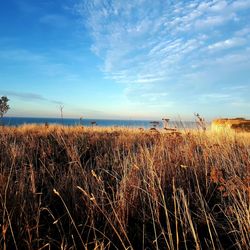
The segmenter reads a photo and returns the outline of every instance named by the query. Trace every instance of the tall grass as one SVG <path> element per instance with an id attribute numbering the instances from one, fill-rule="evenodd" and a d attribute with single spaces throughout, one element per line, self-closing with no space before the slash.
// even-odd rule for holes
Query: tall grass
<path id="1" fill-rule="evenodd" d="M 2 249 L 250 249 L 250 134 L 219 133 L 192 131 L 185 131 L 181 134 L 121 128 L 75 127 L 26 125 L 17 128 L 5 127 L 0 130 L 0 207 L 1 229 L 0 244 Z"/>

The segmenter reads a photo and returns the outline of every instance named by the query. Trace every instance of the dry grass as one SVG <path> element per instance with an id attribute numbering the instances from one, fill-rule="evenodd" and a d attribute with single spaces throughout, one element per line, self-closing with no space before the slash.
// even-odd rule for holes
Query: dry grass
<path id="1" fill-rule="evenodd" d="M 25 125 L 17 128 L 3 127 L 0 132 L 0 206 L 1 228 L 0 248 L 5 249 L 208 249 L 250 249 L 250 134 L 202 132 L 197 131 L 178 133 L 170 133 L 121 128 L 75 127 Z"/>
<path id="2" fill-rule="evenodd" d="M 250 120 L 247 120 L 243 118 L 238 118 L 230 119 L 227 118 L 223 119 L 217 119 L 212 122 L 212 130 L 222 130 L 229 129 L 233 130 L 237 132 L 250 132 Z"/>

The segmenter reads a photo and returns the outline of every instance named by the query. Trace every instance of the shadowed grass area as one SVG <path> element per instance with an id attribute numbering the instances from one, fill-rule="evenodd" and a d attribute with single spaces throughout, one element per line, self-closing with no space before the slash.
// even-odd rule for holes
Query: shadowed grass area
<path id="1" fill-rule="evenodd" d="M 232 132 L 218 133 L 213 132 L 185 131 L 181 133 L 148 131 L 137 129 L 115 128 L 101 128 L 25 125 L 17 128 L 5 127 L 0 129 L 0 201 L 1 233 L 0 243 L 2 249 L 158 249 L 250 249 L 250 135 L 246 133 L 236 134 Z"/>

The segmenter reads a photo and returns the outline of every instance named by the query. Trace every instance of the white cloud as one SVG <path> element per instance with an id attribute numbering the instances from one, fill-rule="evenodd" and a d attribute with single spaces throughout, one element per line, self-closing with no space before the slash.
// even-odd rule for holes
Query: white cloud
<path id="1" fill-rule="evenodd" d="M 211 11 L 218 12 L 225 10 L 225 9 L 228 5 L 226 1 L 220 0 L 222 1 L 218 1 L 214 3 L 216 4 L 213 4 L 210 8 Z"/>
<path id="2" fill-rule="evenodd" d="M 241 52 L 228 54 L 221 57 L 215 59 L 214 63 L 218 65 L 218 64 L 230 66 L 237 66 L 237 64 L 244 64 L 249 67 L 250 66 L 249 64 L 250 60 L 250 56 L 247 52 L 246 54 L 247 51 L 243 51 Z"/>
<path id="3" fill-rule="evenodd" d="M 189 83 L 187 76 L 197 80 L 201 70 L 206 71 L 206 67 L 211 68 L 223 63 L 230 66 L 248 61 L 250 57 L 246 52 L 246 46 L 250 46 L 250 38 L 246 37 L 248 27 L 247 22 L 247 14 L 241 15 L 243 11 L 249 8 L 250 2 L 241 0 L 221 1 L 208 0 L 204 1 L 193 0 L 189 1 L 157 1 L 143 0 L 127 1 L 85 0 L 77 8 L 84 18 L 93 40 L 92 51 L 103 60 L 102 70 L 106 78 L 112 79 L 118 82 L 136 86 L 145 84 L 152 86 L 152 89 L 148 89 L 128 91 L 127 95 L 133 96 L 135 92 L 143 99 L 147 93 L 158 93 L 159 90 L 172 88 L 179 82 Z M 236 47 L 239 51 L 231 52 Z M 219 99 L 223 96 L 214 96 Z M 159 95 L 153 95 L 160 99 Z"/>
<path id="4" fill-rule="evenodd" d="M 245 100 L 241 101 L 235 101 L 231 103 L 232 106 L 242 108 L 250 108 L 250 103 L 247 101 L 243 101 Z"/>
<path id="5" fill-rule="evenodd" d="M 248 0 L 240 0 L 236 1 L 232 1 L 234 2 L 231 4 L 232 9 L 235 10 L 247 9 L 250 8 L 250 1 Z"/>
<path id="6" fill-rule="evenodd" d="M 235 38 L 228 39 L 223 41 L 220 41 L 216 43 L 209 45 L 208 48 L 209 50 L 214 51 L 218 50 L 227 49 L 240 46 L 241 46 L 247 43 L 246 39 L 242 38 L 235 37 Z"/>
<path id="7" fill-rule="evenodd" d="M 227 90 L 232 91 L 230 90 L 237 91 L 247 91 L 248 88 L 247 85 L 238 85 L 234 86 L 224 87 L 223 90 L 229 91 Z"/>
<path id="8" fill-rule="evenodd" d="M 231 95 L 227 94 L 213 93 L 209 93 L 211 94 L 206 94 L 202 95 L 203 98 L 208 99 L 218 99 L 216 100 L 220 99 L 224 100 L 226 99 L 230 99 L 232 98 Z"/>
<path id="9" fill-rule="evenodd" d="M 200 19 L 196 21 L 195 26 L 200 29 L 205 28 L 211 28 L 224 24 L 229 21 L 235 18 L 236 17 L 235 14 L 232 14 L 228 15 L 224 15 L 226 16 L 220 15 L 214 15 L 208 16 L 203 19 Z"/>
<path id="10" fill-rule="evenodd" d="M 240 36 L 246 37 L 247 35 L 249 38 L 250 34 L 250 27 L 248 26 L 243 28 L 239 30 L 237 30 L 237 33 L 236 31 L 235 35 Z"/>
<path id="11" fill-rule="evenodd" d="M 164 79 L 164 78 L 159 77 L 157 78 L 152 77 L 152 78 L 143 77 L 139 77 L 133 82 L 136 83 L 151 83 L 160 81 Z"/>
<path id="12" fill-rule="evenodd" d="M 220 90 L 219 92 L 213 93 L 203 94 L 199 96 L 199 99 L 201 103 L 208 104 L 220 103 L 223 105 L 228 105 L 228 104 L 232 105 L 232 103 L 236 103 L 240 102 L 240 103 L 242 102 L 242 98 L 240 93 L 235 94 L 227 93 L 229 92 L 224 92 Z"/>

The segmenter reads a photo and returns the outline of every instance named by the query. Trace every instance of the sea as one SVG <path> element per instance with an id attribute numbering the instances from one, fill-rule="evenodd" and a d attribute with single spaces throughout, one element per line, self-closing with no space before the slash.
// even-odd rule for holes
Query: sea
<path id="1" fill-rule="evenodd" d="M 4 117 L 3 122 L 5 126 L 17 126 L 27 124 L 56 124 L 70 126 L 77 126 L 79 125 L 86 126 L 117 127 L 121 127 L 148 128 L 153 127 L 152 121 L 160 123 L 155 126 L 162 129 L 163 125 L 162 120 L 156 121 L 158 120 L 128 120 L 94 119 L 87 119 L 57 118 L 48 118 L 26 117 Z M 183 129 L 187 128 L 188 129 L 192 129 L 198 127 L 194 121 L 169 121 L 169 127 Z"/>

